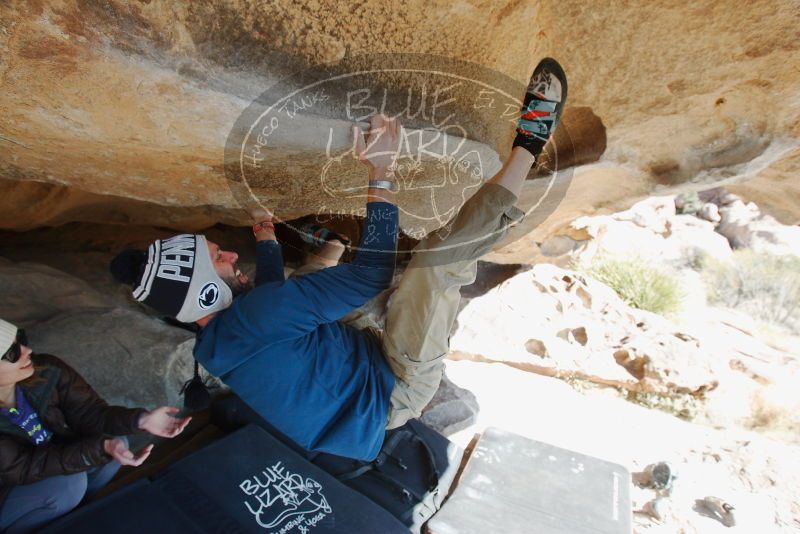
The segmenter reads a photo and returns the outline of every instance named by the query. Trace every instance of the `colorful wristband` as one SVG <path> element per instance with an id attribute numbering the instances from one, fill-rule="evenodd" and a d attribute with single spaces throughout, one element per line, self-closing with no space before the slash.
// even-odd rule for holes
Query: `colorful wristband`
<path id="1" fill-rule="evenodd" d="M 263 230 L 270 230 L 274 233 L 275 230 L 274 225 L 271 221 L 264 221 L 256 223 L 252 226 L 252 230 L 254 235 Z"/>

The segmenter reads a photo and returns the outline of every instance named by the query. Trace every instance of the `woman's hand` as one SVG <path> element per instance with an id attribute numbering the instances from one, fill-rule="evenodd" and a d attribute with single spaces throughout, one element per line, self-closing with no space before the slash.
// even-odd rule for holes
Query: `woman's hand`
<path id="1" fill-rule="evenodd" d="M 153 448 L 152 444 L 147 446 L 137 454 L 132 453 L 125 442 L 117 438 L 104 440 L 103 445 L 104 451 L 115 460 L 124 466 L 131 466 L 135 467 L 141 465 L 147 458 L 150 454 Z"/>
<path id="2" fill-rule="evenodd" d="M 191 420 L 191 417 L 182 418 L 174 417 L 181 411 L 177 408 L 164 406 L 156 409 L 141 416 L 139 420 L 139 428 L 157 436 L 168 438 L 175 437 L 181 433 Z"/>

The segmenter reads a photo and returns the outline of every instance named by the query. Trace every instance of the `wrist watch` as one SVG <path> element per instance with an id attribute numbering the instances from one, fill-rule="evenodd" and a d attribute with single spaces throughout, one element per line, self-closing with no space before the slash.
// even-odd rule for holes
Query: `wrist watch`
<path id="1" fill-rule="evenodd" d="M 383 189 L 391 191 L 397 191 L 398 188 L 396 183 L 391 181 L 385 180 L 369 180 L 368 184 L 370 188 Z"/>

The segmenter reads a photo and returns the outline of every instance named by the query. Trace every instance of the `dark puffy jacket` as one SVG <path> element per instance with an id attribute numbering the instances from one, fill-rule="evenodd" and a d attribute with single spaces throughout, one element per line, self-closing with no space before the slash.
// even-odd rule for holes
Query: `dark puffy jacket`
<path id="1" fill-rule="evenodd" d="M 28 401 L 37 412 L 44 427 L 54 434 L 48 443 L 37 446 L 33 444 L 25 432 L 6 417 L 0 414 L 0 505 L 4 501 L 11 487 L 35 482 L 51 476 L 81 472 L 106 463 L 112 459 L 103 450 L 103 441 L 110 436 L 120 436 L 138 432 L 138 419 L 146 410 L 109 406 L 74 369 L 53 355 L 35 354 L 31 356 L 36 371 L 31 378 L 19 383 Z"/>

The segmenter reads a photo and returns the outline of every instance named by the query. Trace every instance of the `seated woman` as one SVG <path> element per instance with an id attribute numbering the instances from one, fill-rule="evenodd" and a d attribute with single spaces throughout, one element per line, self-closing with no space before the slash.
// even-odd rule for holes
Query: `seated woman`
<path id="1" fill-rule="evenodd" d="M 145 431 L 157 436 L 171 438 L 181 433 L 191 418 L 176 418 L 178 408 L 162 407 L 150 412 L 140 408 L 131 409 L 109 405 L 101 399 L 76 371 L 55 356 L 31 353 L 23 330 L 0 318 L 0 532 L 15 533 L 32 531 L 75 508 L 84 497 L 97 491 L 110 481 L 121 465 L 137 466 L 143 463 L 153 449 L 151 444 L 138 453 L 130 452 L 125 435 Z"/>

